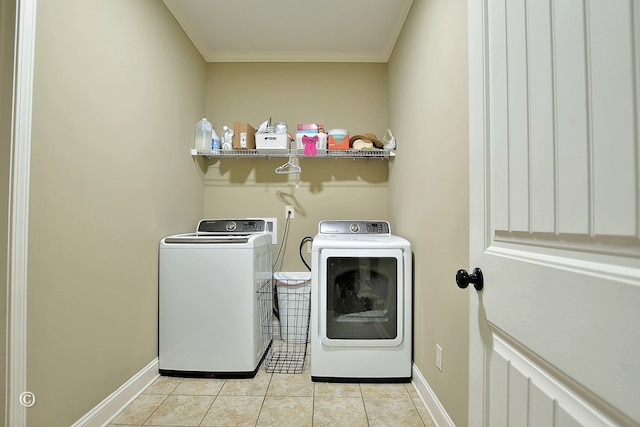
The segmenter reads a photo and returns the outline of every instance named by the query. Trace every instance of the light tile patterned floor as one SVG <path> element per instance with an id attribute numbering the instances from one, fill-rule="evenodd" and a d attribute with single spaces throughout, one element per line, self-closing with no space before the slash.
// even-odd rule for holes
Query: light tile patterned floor
<path id="1" fill-rule="evenodd" d="M 291 426 L 300 427 L 304 426 L 403 427 L 407 426 L 430 427 L 435 426 L 412 384 L 365 384 L 313 383 L 307 368 L 303 374 L 293 374 L 267 373 L 262 367 L 254 379 L 186 379 L 170 377 L 160 377 L 109 423 L 110 427 L 137 426 Z"/>

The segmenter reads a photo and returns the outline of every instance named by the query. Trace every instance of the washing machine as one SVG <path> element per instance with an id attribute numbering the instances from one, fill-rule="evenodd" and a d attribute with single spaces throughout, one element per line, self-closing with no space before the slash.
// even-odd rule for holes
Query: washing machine
<path id="1" fill-rule="evenodd" d="M 392 234 L 388 221 L 354 221 L 336 220 L 320 222 L 312 244 L 311 317 L 310 321 L 311 339 L 311 376 L 313 381 L 344 382 L 410 382 L 412 369 L 412 258 L 410 241 Z"/>
<path id="2" fill-rule="evenodd" d="M 276 219 L 203 219 L 198 224 L 196 232 L 169 236 L 161 240 L 159 250 L 159 371 L 161 375 L 191 377 L 247 378 L 255 376 L 271 341 L 267 326 L 272 314 L 272 245 L 277 242 Z"/>

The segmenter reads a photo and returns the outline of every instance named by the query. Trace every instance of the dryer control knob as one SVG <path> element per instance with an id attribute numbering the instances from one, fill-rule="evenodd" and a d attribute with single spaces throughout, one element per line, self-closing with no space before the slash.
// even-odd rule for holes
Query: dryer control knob
<path id="1" fill-rule="evenodd" d="M 359 225 L 356 223 L 352 223 L 350 226 L 350 231 L 355 233 L 359 231 Z"/>

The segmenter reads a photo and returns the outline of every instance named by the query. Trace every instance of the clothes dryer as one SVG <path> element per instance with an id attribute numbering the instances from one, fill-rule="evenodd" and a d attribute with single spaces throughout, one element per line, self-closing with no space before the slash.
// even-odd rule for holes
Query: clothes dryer
<path id="1" fill-rule="evenodd" d="M 321 221 L 312 245 L 311 320 L 311 376 L 313 381 L 396 382 L 410 382 L 412 365 L 412 259 L 410 242 L 405 239 L 391 234 L 389 222 L 385 221 L 340 221 Z"/>

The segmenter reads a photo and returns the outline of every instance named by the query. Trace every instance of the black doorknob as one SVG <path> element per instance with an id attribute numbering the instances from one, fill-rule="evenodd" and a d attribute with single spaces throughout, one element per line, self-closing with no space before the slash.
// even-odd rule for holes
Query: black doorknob
<path id="1" fill-rule="evenodd" d="M 469 274 L 466 270 L 462 269 L 458 270 L 456 274 L 456 283 L 458 287 L 463 288 L 467 288 L 470 283 L 474 285 L 474 288 L 478 291 L 483 290 L 483 276 L 482 272 L 480 268 L 475 268 L 472 274 Z"/>

